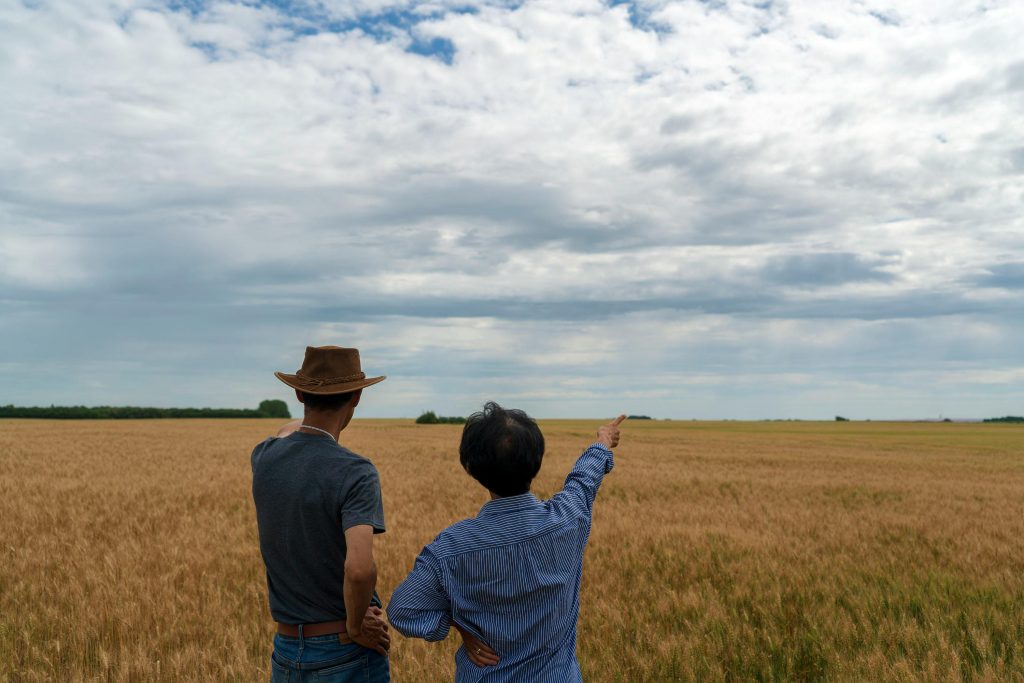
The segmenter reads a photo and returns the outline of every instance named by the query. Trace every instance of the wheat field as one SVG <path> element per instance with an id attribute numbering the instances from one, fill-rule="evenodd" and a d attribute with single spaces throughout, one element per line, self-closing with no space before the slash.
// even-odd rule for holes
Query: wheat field
<path id="1" fill-rule="evenodd" d="M 1024 681 L 1024 427 L 1009 425 L 856 423 L 729 423 L 626 421 L 614 471 L 599 492 L 583 581 L 578 654 L 586 681 Z M 0 681 L 251 681 L 268 679 L 272 630 L 250 492 L 249 452 L 279 424 L 266 420 L 47 421 L 0 419 Z M 443 526 L 476 513 L 487 496 L 457 465 L 459 427 L 392 420 L 356 420 L 341 441 L 376 462 L 381 474 L 389 531 L 375 542 L 379 589 L 385 600 L 410 568 L 416 554 Z M 413 683 L 452 680 L 455 636 L 435 645 L 395 637 L 391 656 L 393 680 Z M 597 422 L 543 421 L 549 451 L 534 490 L 542 496 L 553 494 L 582 448 L 592 441 Z"/>

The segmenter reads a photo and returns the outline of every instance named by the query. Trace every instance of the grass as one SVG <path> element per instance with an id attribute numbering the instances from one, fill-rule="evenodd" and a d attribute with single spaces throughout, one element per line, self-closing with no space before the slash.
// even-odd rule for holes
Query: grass
<path id="1" fill-rule="evenodd" d="M 615 468 L 599 494 L 583 581 L 578 655 L 587 681 L 1024 681 L 1024 427 L 1017 425 L 854 423 L 724 423 L 627 421 Z M 273 420 L 76 422 L 0 420 L 0 681 L 250 681 L 269 677 L 270 623 L 250 493 L 249 451 L 278 424 Z M 476 513 L 487 497 L 457 466 L 458 425 L 415 425 L 410 421 L 361 420 L 343 434 L 343 442 L 374 460 L 381 472 L 389 531 L 375 542 L 380 591 L 385 599 L 410 568 L 415 555 L 443 526 Z M 597 422 L 543 422 L 549 453 L 534 489 L 543 496 L 555 492 L 579 451 L 591 441 Z M 397 638 L 391 655 L 395 681 L 451 681 L 456 638 L 435 646 Z"/>

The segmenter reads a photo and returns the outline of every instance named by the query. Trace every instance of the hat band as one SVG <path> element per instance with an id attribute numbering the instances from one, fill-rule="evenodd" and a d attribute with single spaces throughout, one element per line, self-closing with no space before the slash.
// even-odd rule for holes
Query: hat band
<path id="1" fill-rule="evenodd" d="M 295 374 L 296 379 L 296 383 L 306 386 L 314 386 L 319 387 L 327 385 L 340 384 L 365 379 L 365 372 L 360 372 L 355 374 L 346 376 L 321 379 L 307 377 L 298 373 Z"/>

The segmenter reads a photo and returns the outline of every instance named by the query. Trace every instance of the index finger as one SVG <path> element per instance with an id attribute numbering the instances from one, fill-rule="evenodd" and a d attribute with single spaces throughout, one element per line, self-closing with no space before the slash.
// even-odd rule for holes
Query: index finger
<path id="1" fill-rule="evenodd" d="M 610 423 L 613 426 L 618 426 L 626 419 L 626 415 L 624 414 L 620 414 L 617 418 Z"/>

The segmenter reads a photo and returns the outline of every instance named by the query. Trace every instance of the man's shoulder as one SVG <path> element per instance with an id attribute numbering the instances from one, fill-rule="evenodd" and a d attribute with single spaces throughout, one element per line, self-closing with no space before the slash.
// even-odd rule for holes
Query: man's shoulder
<path id="1" fill-rule="evenodd" d="M 370 478 L 379 479 L 379 475 L 375 464 L 368 458 L 338 444 L 336 450 L 325 460 L 331 467 L 348 478 L 355 479 Z"/>
<path id="2" fill-rule="evenodd" d="M 439 559 L 482 549 L 488 544 L 488 534 L 481 524 L 479 519 L 474 517 L 462 520 L 451 525 L 442 530 L 428 546 L 431 552 Z"/>
<path id="3" fill-rule="evenodd" d="M 337 445 L 337 449 L 342 459 L 347 462 L 352 463 L 357 463 L 361 465 L 370 467 L 375 469 L 375 467 L 370 459 L 354 451 L 339 443 Z"/>
<path id="4" fill-rule="evenodd" d="M 380 489 L 380 478 L 376 466 L 367 458 L 339 444 L 329 443 L 319 444 L 308 454 L 311 459 L 310 470 L 316 472 L 321 481 L 345 490 L 368 487 Z"/>
<path id="5" fill-rule="evenodd" d="M 271 436 L 258 443 L 252 450 L 250 458 L 252 463 L 255 464 L 260 455 L 273 445 L 273 443 L 279 440 L 277 436 Z"/>
<path id="6" fill-rule="evenodd" d="M 428 546 L 432 554 L 440 560 L 478 552 L 485 553 L 491 552 L 493 548 L 533 543 L 561 530 L 578 527 L 581 522 L 580 515 L 570 514 L 556 505 L 550 505 L 551 501 L 544 502 L 512 520 L 479 516 L 464 519 L 449 526 L 440 532 Z"/>
<path id="7" fill-rule="evenodd" d="M 375 465 L 367 458 L 342 445 L 326 439 L 297 441 L 289 437 L 269 436 L 254 447 L 251 458 L 254 464 L 262 454 L 288 451 L 298 457 L 309 457 L 318 469 L 334 470 L 347 473 L 351 476 L 363 476 L 370 474 L 376 476 L 377 472 Z"/>

